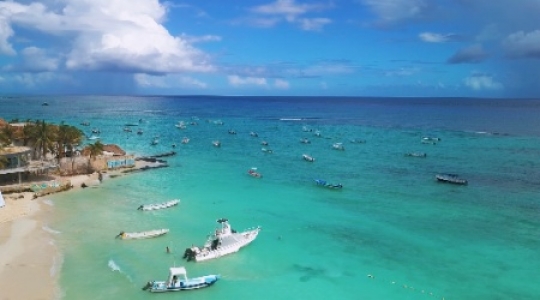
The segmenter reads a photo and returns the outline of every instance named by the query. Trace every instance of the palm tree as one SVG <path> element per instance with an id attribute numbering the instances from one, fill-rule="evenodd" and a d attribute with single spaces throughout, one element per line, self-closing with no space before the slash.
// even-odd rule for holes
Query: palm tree
<path id="1" fill-rule="evenodd" d="M 48 152 L 54 150 L 54 144 L 56 134 L 55 129 L 51 124 L 47 124 L 44 120 L 40 121 L 36 121 L 36 129 L 33 133 L 33 138 L 35 141 L 34 150 L 39 154 L 41 158 L 45 157 Z"/>
<path id="2" fill-rule="evenodd" d="M 29 121 L 24 125 L 22 130 L 22 134 L 21 138 L 23 139 L 23 146 L 27 146 L 29 141 L 35 136 L 34 132 L 36 131 L 36 124 L 34 124 Z"/>
<path id="3" fill-rule="evenodd" d="M 56 140 L 59 153 L 59 158 L 64 157 L 65 155 L 66 149 L 71 152 L 73 152 L 73 146 L 78 144 L 81 142 L 84 135 L 82 131 L 75 127 L 67 125 L 61 124 L 58 128 L 57 140 Z"/>
<path id="4" fill-rule="evenodd" d="M 90 155 L 91 159 L 93 156 L 94 158 L 98 155 L 101 155 L 103 152 L 104 146 L 100 141 L 96 141 L 94 144 L 91 144 L 87 147 L 89 147 Z"/>
<path id="5" fill-rule="evenodd" d="M 12 143 L 12 142 L 15 137 L 15 130 L 11 125 L 7 124 L 3 127 L 0 134 L 0 141 L 3 143 L 8 145 Z"/>

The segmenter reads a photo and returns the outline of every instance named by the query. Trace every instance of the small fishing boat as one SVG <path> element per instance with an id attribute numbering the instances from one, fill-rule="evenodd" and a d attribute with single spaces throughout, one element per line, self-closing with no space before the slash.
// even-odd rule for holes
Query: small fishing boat
<path id="1" fill-rule="evenodd" d="M 219 279 L 220 275 L 207 275 L 199 277 L 192 278 L 188 278 L 186 270 L 184 267 L 170 267 L 169 270 L 169 276 L 167 281 L 150 281 L 141 289 L 146 290 L 153 293 L 166 292 L 174 292 L 181 291 L 198 289 L 208 287 L 214 284 Z"/>
<path id="2" fill-rule="evenodd" d="M 212 144 L 216 147 L 220 147 L 221 146 L 221 142 L 218 140 L 214 140 L 216 141 L 212 141 Z"/>
<path id="3" fill-rule="evenodd" d="M 102 132 L 97 128 L 93 128 L 92 131 L 93 134 L 99 134 Z"/>
<path id="4" fill-rule="evenodd" d="M 455 174 L 437 174 L 435 177 L 438 182 L 448 183 L 460 185 L 467 185 L 468 183 L 468 181 L 462 178 Z"/>
<path id="5" fill-rule="evenodd" d="M 181 142 L 182 144 L 186 144 L 189 143 L 190 139 L 186 137 L 184 137 Z"/>
<path id="6" fill-rule="evenodd" d="M 427 157 L 427 154 L 423 152 L 409 152 L 411 153 L 406 153 L 405 156 L 410 157 Z"/>
<path id="7" fill-rule="evenodd" d="M 436 145 L 441 139 L 437 137 L 424 137 L 421 139 L 421 143 L 425 144 L 429 144 Z"/>
<path id="8" fill-rule="evenodd" d="M 180 129 L 185 129 L 187 127 L 184 122 L 185 121 L 179 121 L 178 124 L 177 124 L 174 126 Z"/>
<path id="9" fill-rule="evenodd" d="M 325 180 L 321 179 L 314 179 L 315 182 L 317 186 L 319 186 L 331 189 L 342 189 L 343 187 L 343 185 L 341 184 L 333 184 L 329 183 Z"/>
<path id="10" fill-rule="evenodd" d="M 300 140 L 301 143 L 305 144 L 309 144 L 312 143 L 308 140 L 310 139 L 304 138 Z"/>
<path id="11" fill-rule="evenodd" d="M 229 129 L 228 132 L 230 134 L 234 134 L 232 135 L 237 134 L 235 130 L 231 129 Z"/>
<path id="12" fill-rule="evenodd" d="M 161 203 L 149 204 L 145 204 L 141 205 L 136 209 L 146 211 L 163 209 L 172 207 L 178 205 L 180 202 L 179 198 L 165 202 Z"/>
<path id="13" fill-rule="evenodd" d="M 218 258 L 222 256 L 237 252 L 243 247 L 246 246 L 255 240 L 261 230 L 260 227 L 249 229 L 243 232 L 237 232 L 236 230 L 232 229 L 227 219 L 224 218 L 216 220 L 222 227 L 215 230 L 215 233 L 209 236 L 203 247 L 194 246 L 186 249 L 183 258 L 187 259 L 187 261 L 195 260 L 197 262 Z"/>
<path id="14" fill-rule="evenodd" d="M 258 133 L 256 132 L 251 131 L 250 134 L 250 136 L 254 137 L 258 137 Z"/>
<path id="15" fill-rule="evenodd" d="M 159 144 L 159 138 L 155 137 L 150 144 L 154 146 L 158 144 Z"/>
<path id="16" fill-rule="evenodd" d="M 132 129 L 129 127 L 124 127 L 123 130 L 125 132 L 132 132 Z"/>
<path id="17" fill-rule="evenodd" d="M 137 133 L 138 135 L 142 135 L 143 134 L 143 130 L 142 129 L 138 129 Z"/>
<path id="18" fill-rule="evenodd" d="M 343 147 L 343 143 L 334 143 L 332 146 L 333 149 L 338 150 L 345 150 L 344 145 Z"/>
<path id="19" fill-rule="evenodd" d="M 95 135 L 93 135 L 87 138 L 89 140 L 95 140 L 100 139 L 100 137 Z"/>
<path id="20" fill-rule="evenodd" d="M 254 167 L 250 169 L 249 169 L 247 173 L 251 176 L 255 178 L 262 178 L 262 174 L 261 174 L 255 171 L 258 169 Z"/>
<path id="21" fill-rule="evenodd" d="M 263 147 L 261 150 L 263 152 L 269 154 L 273 153 L 273 150 L 266 148 Z"/>
<path id="22" fill-rule="evenodd" d="M 42 106 L 49 106 L 49 103 L 48 102 L 44 102 L 43 101 Z"/>
<path id="23" fill-rule="evenodd" d="M 270 144 L 266 141 L 262 141 L 261 144 L 262 145 L 267 146 Z"/>
<path id="24" fill-rule="evenodd" d="M 144 239 L 158 237 L 164 235 L 169 232 L 169 229 L 158 229 L 154 230 L 140 232 L 136 232 L 130 233 L 122 231 L 116 237 L 124 240 L 133 239 Z"/>
<path id="25" fill-rule="evenodd" d="M 309 162 L 313 162 L 315 161 L 315 157 L 314 159 L 313 157 L 306 154 L 301 155 L 303 156 L 303 159 Z"/>
<path id="26" fill-rule="evenodd" d="M 322 137 L 322 135 L 320 131 L 318 130 L 317 129 L 314 133 L 315 136 L 318 137 Z"/>

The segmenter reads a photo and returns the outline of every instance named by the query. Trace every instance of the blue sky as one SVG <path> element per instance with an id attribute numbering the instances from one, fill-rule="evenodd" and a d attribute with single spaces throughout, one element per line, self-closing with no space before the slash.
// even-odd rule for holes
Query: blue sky
<path id="1" fill-rule="evenodd" d="M 153 94 L 363 96 L 520 97 L 540 97 L 540 0 L 355 0 L 311 1 L 289 0 L 266 1 L 258 0 L 230 1 L 218 0 L 196 1 L 121 0 L 68 0 L 20 1 L 2 0 L 0 4 L 0 93 L 63 94 Z"/>

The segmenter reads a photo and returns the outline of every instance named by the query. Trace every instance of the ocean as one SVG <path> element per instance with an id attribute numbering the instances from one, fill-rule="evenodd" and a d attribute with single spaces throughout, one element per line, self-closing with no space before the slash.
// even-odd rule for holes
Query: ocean
<path id="1" fill-rule="evenodd" d="M 222 277 L 212 288 L 151 296 L 166 299 L 422 299 L 539 299 L 540 287 L 536 282 L 540 271 L 540 201 L 540 100 L 514 99 L 434 98 L 273 97 L 161 96 L 19 96 L 0 98 L 0 119 L 41 120 L 78 126 L 90 137 L 92 128 L 99 128 L 102 143 L 114 143 L 134 155 L 151 155 L 175 150 L 178 155 L 165 158 L 170 167 L 139 172 L 112 179 L 107 177 L 99 187 L 46 196 L 54 211 L 47 228 L 61 252 L 60 285 L 63 299 L 146 299 L 152 295 L 140 289 L 150 280 L 165 280 L 171 266 L 185 266 L 190 277 L 217 273 Z M 227 218 L 236 231 L 258 226 L 263 228 L 255 241 L 237 253 L 198 264 L 181 259 L 186 247 L 203 244 L 219 218 Z M 168 235 L 148 240 L 115 240 L 120 231 L 133 232 L 169 227 Z M 136 210 L 141 204 L 162 202 L 176 198 L 182 201 L 175 208 L 146 212 Z M 438 183 L 434 178 L 437 173 L 452 173 L 468 180 L 467 186 Z M 315 185 L 314 178 L 344 185 L 336 191 Z M 264 176 L 258 180 L 246 174 L 252 167 Z M 441 139 L 434 144 L 421 143 L 424 136 Z M 407 157 L 405 153 L 424 152 L 427 157 Z M 303 153 L 315 157 L 314 163 L 302 159 Z M 343 143 L 344 151 L 333 149 L 333 143 Z M 174 127 L 181 120 L 187 124 L 185 130 Z M 122 131 L 126 124 L 132 124 L 133 132 Z M 213 140 L 221 140 L 221 148 L 213 147 Z M 159 145 L 151 145 L 152 138 L 159 137 Z M 185 136 L 191 139 L 187 145 L 180 142 Z M 272 154 L 261 151 L 262 147 L 272 149 Z M 307 137 L 309 144 L 299 142 Z"/>

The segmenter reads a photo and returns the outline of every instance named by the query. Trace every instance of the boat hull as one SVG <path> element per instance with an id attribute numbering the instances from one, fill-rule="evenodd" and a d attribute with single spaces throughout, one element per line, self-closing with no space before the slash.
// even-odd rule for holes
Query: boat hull
<path id="1" fill-rule="evenodd" d="M 255 240 L 258 235 L 260 228 L 255 229 L 251 230 L 240 233 L 237 236 L 237 242 L 233 244 L 225 246 L 219 246 L 217 249 L 211 250 L 209 248 L 197 249 L 190 249 L 196 253 L 190 258 L 197 262 L 205 261 L 221 257 L 230 254 L 237 252 L 242 248 L 246 246 Z"/>
<path id="2" fill-rule="evenodd" d="M 167 285 L 166 281 L 155 281 L 148 284 L 149 286 L 148 291 L 152 293 L 159 293 L 174 292 L 194 290 L 209 287 L 218 281 L 219 277 L 218 275 L 208 275 L 186 280 L 182 280 L 171 285 Z"/>

